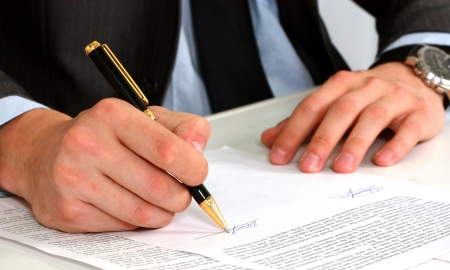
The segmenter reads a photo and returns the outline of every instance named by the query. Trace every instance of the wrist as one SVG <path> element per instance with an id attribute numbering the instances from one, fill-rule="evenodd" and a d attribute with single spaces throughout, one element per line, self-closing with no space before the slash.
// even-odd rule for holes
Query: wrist
<path id="1" fill-rule="evenodd" d="M 25 198 L 31 185 L 33 185 L 33 179 L 38 168 L 40 160 L 44 157 L 49 147 L 51 147 L 51 139 L 50 132 L 59 124 L 71 119 L 70 117 L 56 111 L 48 109 L 33 109 L 11 120 L 0 127 L 0 189 L 10 192 Z"/>
<path id="2" fill-rule="evenodd" d="M 448 60 L 444 55 L 450 53 L 450 47 L 445 46 L 416 44 L 417 45 L 404 46 L 393 49 L 383 53 L 379 56 L 376 62 L 370 67 L 371 69 L 384 64 L 397 62 L 402 63 L 407 63 L 408 67 L 413 71 L 414 76 L 420 79 L 425 86 L 433 91 L 438 92 L 440 95 L 444 109 L 448 108 L 450 104 L 450 99 L 449 80 L 448 75 L 449 71 Z M 424 47 L 429 48 L 428 51 L 433 51 L 433 53 L 429 53 L 425 58 Z M 436 58 L 430 63 L 429 57 Z M 421 62 L 419 66 L 416 66 L 417 62 Z M 437 62 L 440 66 L 439 69 L 436 65 Z M 439 54 L 435 54 L 438 50 Z"/>

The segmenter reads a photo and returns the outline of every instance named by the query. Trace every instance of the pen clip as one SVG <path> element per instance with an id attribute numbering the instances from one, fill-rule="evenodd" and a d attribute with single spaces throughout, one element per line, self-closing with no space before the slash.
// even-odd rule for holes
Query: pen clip
<path id="1" fill-rule="evenodd" d="M 108 55 L 119 70 L 127 81 L 131 86 L 135 92 L 147 107 L 149 105 L 149 101 L 128 73 L 106 44 L 104 44 L 100 46 L 103 47 L 107 55 Z"/>

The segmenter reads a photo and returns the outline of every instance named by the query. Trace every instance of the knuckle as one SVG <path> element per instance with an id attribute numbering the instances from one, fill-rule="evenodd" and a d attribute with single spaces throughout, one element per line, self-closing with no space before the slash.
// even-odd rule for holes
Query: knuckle
<path id="1" fill-rule="evenodd" d="M 322 134 L 315 134 L 311 140 L 310 145 L 319 146 L 324 148 L 328 148 L 332 146 L 333 144 L 333 140 L 331 136 L 330 135 Z"/>
<path id="2" fill-rule="evenodd" d="M 174 142 L 166 138 L 161 138 L 157 143 L 157 144 L 155 149 L 156 157 L 160 163 L 161 162 L 163 165 L 168 166 L 172 165 L 175 161 L 175 160 L 179 153 L 179 149 L 178 148 Z"/>
<path id="3" fill-rule="evenodd" d="M 332 113 L 336 113 L 340 115 L 351 115 L 357 112 L 357 107 L 354 101 L 350 100 L 346 98 L 342 98 L 338 100 L 332 105 L 331 110 L 334 112 Z"/>
<path id="4" fill-rule="evenodd" d="M 131 218 L 131 223 L 140 227 L 152 227 L 154 228 L 159 227 L 163 227 L 169 224 L 174 217 L 174 213 L 170 212 L 166 212 L 162 215 L 158 216 L 157 206 L 155 206 L 144 201 L 137 205 L 132 213 Z"/>
<path id="5" fill-rule="evenodd" d="M 58 223 L 63 225 L 67 224 L 71 226 L 72 227 L 77 224 L 82 220 L 83 220 L 84 214 L 85 213 L 84 208 L 80 203 L 75 202 L 66 200 L 60 203 L 56 206 L 56 210 L 55 216 L 57 220 Z"/>
<path id="6" fill-rule="evenodd" d="M 366 78 L 365 83 L 364 81 L 364 86 L 366 87 L 375 88 L 379 88 L 386 83 L 383 79 L 376 77 L 371 77 L 373 76 Z"/>
<path id="7" fill-rule="evenodd" d="M 311 96 L 306 97 L 300 104 L 298 108 L 300 114 L 315 115 L 319 113 L 321 111 L 322 107 L 322 103 L 319 98 Z"/>
<path id="8" fill-rule="evenodd" d="M 345 150 L 345 151 L 353 153 L 352 149 L 355 150 L 355 149 L 359 151 L 363 149 L 367 148 L 367 143 L 365 139 L 361 137 L 351 137 L 353 138 L 349 138 L 347 142 L 349 147 L 348 148 L 350 149 Z"/>
<path id="9" fill-rule="evenodd" d="M 378 106 L 372 106 L 366 109 L 365 116 L 369 118 L 373 121 L 386 121 L 388 118 L 388 112 L 386 109 L 386 108 Z"/>
<path id="10" fill-rule="evenodd" d="M 193 136 L 199 135 L 207 139 L 209 138 L 212 132 L 212 131 L 211 127 L 209 123 L 205 118 L 198 116 L 193 115 L 193 116 L 188 119 L 181 125 L 181 124 L 174 129 L 174 133 L 175 133 L 184 139 L 187 140 Z"/>
<path id="11" fill-rule="evenodd" d="M 329 78 L 334 83 L 340 83 L 338 84 L 347 83 L 353 81 L 355 74 L 352 72 L 344 70 L 340 70 L 342 71 L 339 71 Z"/>
<path id="12" fill-rule="evenodd" d="M 193 132 L 194 131 L 201 130 L 206 132 L 208 134 L 212 133 L 211 132 L 211 127 L 209 123 L 205 118 L 197 116 L 194 116 L 190 121 L 189 125 Z"/>
<path id="13" fill-rule="evenodd" d="M 391 91 L 394 97 L 399 100 L 405 99 L 409 94 L 409 92 L 403 86 L 396 83 L 395 83 L 391 86 L 392 88 L 392 90 Z"/>
<path id="14" fill-rule="evenodd" d="M 277 143 L 276 148 L 280 148 L 284 150 L 285 151 L 289 151 L 292 149 L 293 149 L 300 143 L 299 140 L 298 136 L 296 132 L 286 132 L 282 135 L 284 136 L 278 140 Z"/>
<path id="15" fill-rule="evenodd" d="M 76 152 L 90 155 L 96 157 L 100 156 L 101 150 L 100 144 L 95 138 L 94 134 L 84 127 L 80 126 L 74 126 L 66 132 L 62 140 L 61 146 L 64 151 L 69 152 Z"/>
<path id="16" fill-rule="evenodd" d="M 150 204 L 144 201 L 141 202 L 141 203 L 136 206 L 132 212 L 131 216 L 132 224 L 139 226 L 146 226 L 146 225 L 151 223 L 151 222 L 154 218 L 156 210 L 156 206 Z"/>
<path id="17" fill-rule="evenodd" d="M 151 198 L 156 202 L 162 202 L 167 200 L 169 196 L 171 188 L 171 185 L 169 180 L 168 182 L 168 177 L 164 175 L 159 175 L 161 176 L 154 176 L 148 183 L 148 189 L 151 193 Z"/>
<path id="18" fill-rule="evenodd" d="M 91 113 L 95 116 L 102 118 L 109 115 L 114 114 L 115 116 L 115 112 L 119 110 L 119 106 L 116 99 L 111 98 L 107 98 L 101 100 L 94 105 L 91 110 Z"/>

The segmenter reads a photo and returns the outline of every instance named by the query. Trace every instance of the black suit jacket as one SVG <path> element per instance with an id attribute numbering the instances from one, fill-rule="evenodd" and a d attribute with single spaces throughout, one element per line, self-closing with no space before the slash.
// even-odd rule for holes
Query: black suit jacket
<path id="1" fill-rule="evenodd" d="M 180 22 L 180 2 L 175 0 L 100 0 L 96 1 L 20 0 L 0 0 L 0 96 L 19 95 L 35 100 L 72 116 L 92 106 L 102 98 L 114 96 L 113 92 L 85 54 L 84 47 L 93 40 L 108 44 L 137 83 L 153 104 L 161 104 L 167 88 L 175 61 Z M 214 112 L 219 111 L 270 97 L 270 92 L 261 67 L 255 42 L 246 0 L 219 0 L 209 1 L 191 0 L 194 28 L 201 71 Z M 347 68 L 341 57 L 331 44 L 325 28 L 319 16 L 316 0 L 278 0 L 280 21 L 298 54 L 309 70 L 315 82 L 320 84 L 336 71 Z M 355 1 L 376 17 L 381 50 L 397 38 L 408 33 L 432 31 L 439 32 L 450 32 L 450 0 L 411 0 L 405 1 L 389 0 Z"/>

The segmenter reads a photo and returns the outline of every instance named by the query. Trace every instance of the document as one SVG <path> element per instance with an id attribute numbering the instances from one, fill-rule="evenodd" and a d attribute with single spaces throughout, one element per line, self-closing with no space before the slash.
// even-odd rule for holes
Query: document
<path id="1" fill-rule="evenodd" d="M 177 214 L 173 222 L 164 228 L 155 230 L 143 229 L 125 232 L 93 234 L 67 234 L 45 228 L 37 224 L 23 205 L 9 198 L 0 200 L 14 207 L 2 208 L 0 216 L 0 236 L 34 246 L 50 253 L 65 256 L 104 268 L 129 269 L 188 269 L 226 269 L 404 269 L 418 265 L 450 251 L 450 193 L 413 184 L 403 180 L 354 173 L 350 174 L 338 174 L 327 170 L 317 174 L 305 174 L 300 172 L 295 164 L 280 166 L 271 166 L 266 157 L 251 155 L 227 148 L 205 152 L 210 168 L 206 182 L 230 227 L 230 233 L 223 232 L 194 202 L 185 212 Z M 13 213 L 14 219 L 7 219 L 7 213 Z"/>
<path id="2" fill-rule="evenodd" d="M 104 269 L 198 269 L 215 269 L 219 270 L 241 269 L 206 257 L 175 250 L 168 249 L 106 233 L 70 234 L 47 228 L 38 224 L 30 212 L 22 209 L 27 208 L 19 198 L 5 198 L 0 200 L 0 236 L 26 244 L 51 254 L 72 259 Z M 9 206 L 14 204 L 16 207 Z"/>

